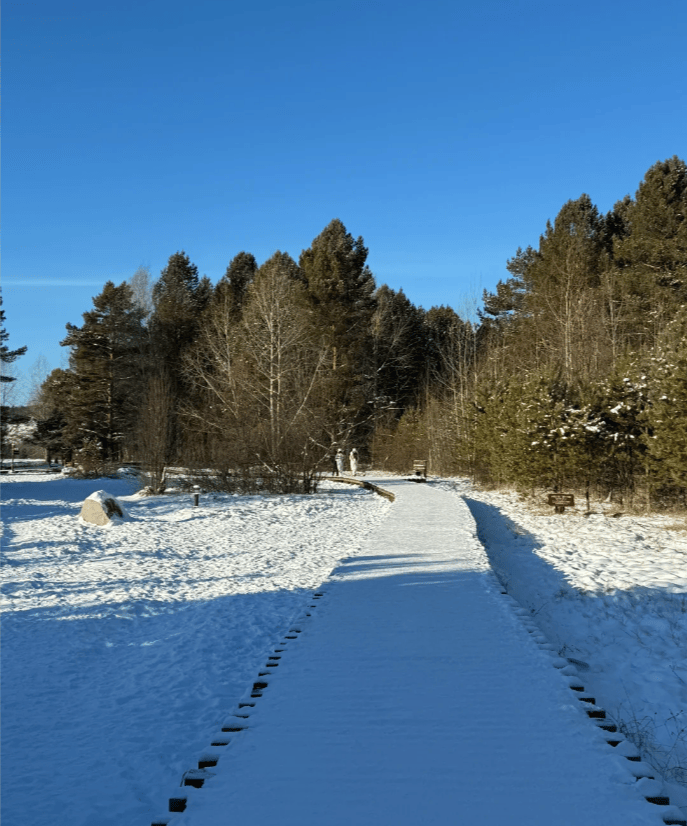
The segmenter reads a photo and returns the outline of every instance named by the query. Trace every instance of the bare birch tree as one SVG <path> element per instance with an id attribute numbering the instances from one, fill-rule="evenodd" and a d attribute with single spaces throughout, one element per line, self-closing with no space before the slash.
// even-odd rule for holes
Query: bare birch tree
<path id="1" fill-rule="evenodd" d="M 205 401 L 203 407 L 187 411 L 206 430 L 214 451 L 221 442 L 225 458 L 234 462 L 236 470 L 257 466 L 283 489 L 298 486 L 309 489 L 328 446 L 325 442 L 327 398 L 323 383 L 328 350 L 320 345 L 309 324 L 304 290 L 297 264 L 286 254 L 278 252 L 261 266 L 246 293 L 242 316 L 238 323 L 229 307 L 219 303 L 209 312 L 198 344 L 186 360 L 186 372 Z"/>

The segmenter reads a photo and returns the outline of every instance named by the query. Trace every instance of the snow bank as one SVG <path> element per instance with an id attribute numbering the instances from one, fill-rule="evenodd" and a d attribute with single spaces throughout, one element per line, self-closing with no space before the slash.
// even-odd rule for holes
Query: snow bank
<path id="1" fill-rule="evenodd" d="M 676 529 L 674 516 L 626 516 L 612 519 L 600 513 L 588 517 L 569 509 L 561 516 L 514 493 L 479 492 L 464 481 L 440 484 L 465 497 L 477 522 L 480 538 L 487 549 L 492 566 L 507 591 L 523 606 L 563 657 L 571 657 L 582 664 L 585 684 L 628 736 L 637 743 L 646 759 L 676 786 L 670 795 L 686 807 L 687 803 L 687 532 Z"/>

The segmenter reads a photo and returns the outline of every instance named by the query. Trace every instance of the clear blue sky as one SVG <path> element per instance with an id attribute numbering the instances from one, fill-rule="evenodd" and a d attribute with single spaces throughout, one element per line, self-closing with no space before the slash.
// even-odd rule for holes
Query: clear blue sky
<path id="1" fill-rule="evenodd" d="M 16 367 L 27 374 L 40 355 L 56 368 L 67 351 L 59 346 L 67 321 L 78 324 L 107 279 L 119 283 L 147 264 L 156 278 L 171 254 L 181 249 L 215 282 L 240 250 L 252 252 L 261 263 L 278 248 L 297 257 L 330 220 L 338 216 L 354 236 L 363 235 L 377 282 L 400 288 L 418 305 L 448 304 L 459 310 L 506 275 L 505 264 L 519 246 L 536 245 L 547 219 L 553 219 L 565 201 L 586 192 L 603 212 L 636 188 L 649 166 L 672 155 L 687 156 L 687 2 L 683 0 L 579 0 L 575 4 L 536 0 L 337 0 L 267 0 L 253 4 L 231 0 L 138 0 L 104 4 L 85 0 L 5 0 L 3 7 L 4 97 L 4 304 L 11 347 L 30 347 Z"/>

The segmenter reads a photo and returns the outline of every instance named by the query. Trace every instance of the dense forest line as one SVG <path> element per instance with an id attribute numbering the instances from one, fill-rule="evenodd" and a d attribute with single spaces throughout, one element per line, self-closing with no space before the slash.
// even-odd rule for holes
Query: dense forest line
<path id="1" fill-rule="evenodd" d="M 144 269 L 119 286 L 108 281 L 79 326 L 67 324 L 68 369 L 53 370 L 32 402 L 38 425 L 33 441 L 86 467 L 133 458 L 141 461 L 153 490 L 164 486 L 164 467 L 177 463 L 212 471 L 214 483 L 228 489 L 249 489 L 260 483 L 274 490 L 311 490 L 336 449 L 357 447 L 363 459 L 379 468 L 408 472 L 414 459 L 429 458 L 430 473 L 467 475 L 483 483 L 622 496 L 643 507 L 685 506 L 687 486 L 687 166 L 677 156 L 650 167 L 633 198 L 627 195 L 603 216 L 586 194 L 564 204 L 553 222 L 548 222 L 536 248 L 518 249 L 507 265 L 508 277 L 485 295 L 476 319 L 462 319 L 451 307 L 416 308 L 402 292 L 376 285 L 362 237 L 354 238 L 337 218 L 295 259 L 280 250 L 259 266 L 250 252 L 236 254 L 216 286 L 202 276 L 183 250 L 172 255 L 155 283 Z"/>

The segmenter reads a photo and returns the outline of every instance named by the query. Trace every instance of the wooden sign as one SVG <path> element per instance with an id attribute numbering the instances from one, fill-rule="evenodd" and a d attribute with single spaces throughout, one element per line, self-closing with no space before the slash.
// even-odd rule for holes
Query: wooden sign
<path id="1" fill-rule="evenodd" d="M 555 507 L 555 513 L 563 513 L 566 507 L 574 507 L 574 497 L 572 494 L 554 493 L 548 493 L 548 504 Z"/>

